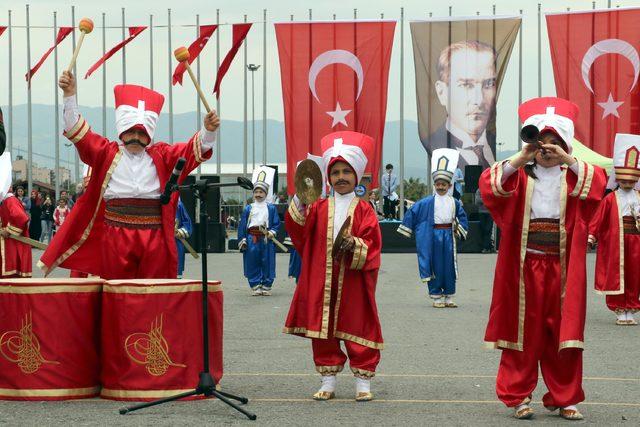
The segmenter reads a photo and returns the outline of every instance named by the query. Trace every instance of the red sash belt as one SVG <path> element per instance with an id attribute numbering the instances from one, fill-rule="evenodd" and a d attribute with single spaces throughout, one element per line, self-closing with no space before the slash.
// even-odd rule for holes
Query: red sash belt
<path id="1" fill-rule="evenodd" d="M 559 219 L 540 218 L 530 220 L 527 244 L 527 248 L 544 253 L 548 255 L 559 255 L 560 232 L 559 225 Z"/>
<path id="2" fill-rule="evenodd" d="M 637 227 L 635 218 L 632 216 L 623 216 L 623 222 L 624 234 L 627 235 L 627 234 L 634 235 L 639 235 L 640 233 L 640 232 Z"/>
<path id="3" fill-rule="evenodd" d="M 106 201 L 105 218 L 105 224 L 113 226 L 134 229 L 157 229 L 161 228 L 162 222 L 162 211 L 160 201 L 155 199 L 119 198 Z"/>
<path id="4" fill-rule="evenodd" d="M 248 234 L 252 236 L 253 240 L 253 243 L 257 243 L 258 240 L 265 237 L 265 234 L 261 231 L 259 227 L 252 227 L 248 229 Z"/>
<path id="5" fill-rule="evenodd" d="M 448 224 L 434 224 L 434 229 L 452 229 L 452 224 L 450 223 L 446 223 Z"/>

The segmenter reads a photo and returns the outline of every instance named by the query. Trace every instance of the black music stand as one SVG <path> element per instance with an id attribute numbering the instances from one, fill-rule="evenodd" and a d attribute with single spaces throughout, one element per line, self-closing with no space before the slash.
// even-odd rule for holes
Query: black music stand
<path id="1" fill-rule="evenodd" d="M 209 345 L 208 322 L 208 286 L 207 263 L 207 222 L 206 193 L 210 187 L 239 186 L 249 190 L 253 188 L 251 181 L 239 176 L 237 183 L 229 183 L 225 184 L 211 183 L 206 180 L 199 180 L 190 185 L 175 186 L 172 190 L 183 189 L 192 191 L 195 198 L 200 200 L 200 235 L 201 241 L 200 250 L 202 262 L 202 301 L 203 343 L 203 370 L 199 375 L 199 380 L 195 390 L 178 394 L 173 396 L 120 409 L 119 413 L 123 415 L 141 409 L 193 396 L 202 395 L 206 397 L 213 396 L 245 415 L 251 420 L 256 420 L 257 416 L 234 403 L 230 399 L 236 400 L 244 404 L 248 403 L 248 399 L 224 392 L 216 390 L 216 384 L 209 370 Z"/>

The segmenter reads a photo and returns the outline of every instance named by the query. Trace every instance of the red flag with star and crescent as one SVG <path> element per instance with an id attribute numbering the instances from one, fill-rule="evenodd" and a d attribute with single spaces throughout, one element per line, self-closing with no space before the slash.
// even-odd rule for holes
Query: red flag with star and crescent
<path id="1" fill-rule="evenodd" d="M 363 133 L 373 137 L 375 146 L 371 149 L 365 174 L 371 176 L 371 188 L 377 188 L 382 151 L 387 102 L 387 92 L 389 69 L 396 21 L 342 21 L 335 22 L 276 23 L 275 27 L 278 46 L 285 118 L 285 129 L 287 153 L 287 171 L 295 171 L 297 162 L 306 158 L 308 153 L 321 156 L 320 140 L 330 132 L 349 130 Z M 294 193 L 294 173 L 287 173 L 289 193 Z"/>
<path id="2" fill-rule="evenodd" d="M 202 25 L 199 29 L 199 37 L 189 46 L 188 50 L 190 55 L 188 62 L 189 64 L 193 63 L 218 27 L 217 25 Z M 182 86 L 183 76 L 186 70 L 186 65 L 183 63 L 179 63 L 176 67 L 173 74 L 172 81 L 172 85 L 181 84 Z"/>
<path id="3" fill-rule="evenodd" d="M 580 111 L 575 126 L 576 139 L 591 149 L 607 157 L 612 157 L 615 133 L 640 134 L 640 32 L 637 27 L 640 20 L 640 8 L 573 13 L 551 14 L 546 16 L 557 95 L 578 104 Z"/>

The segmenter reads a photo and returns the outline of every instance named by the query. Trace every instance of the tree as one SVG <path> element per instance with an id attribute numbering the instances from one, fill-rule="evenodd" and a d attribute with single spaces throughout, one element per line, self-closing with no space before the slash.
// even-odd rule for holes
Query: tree
<path id="1" fill-rule="evenodd" d="M 412 177 L 407 180 L 404 180 L 404 198 L 413 201 L 417 201 L 426 196 L 429 192 L 429 186 L 426 184 L 421 182 L 420 178 L 414 178 Z"/>

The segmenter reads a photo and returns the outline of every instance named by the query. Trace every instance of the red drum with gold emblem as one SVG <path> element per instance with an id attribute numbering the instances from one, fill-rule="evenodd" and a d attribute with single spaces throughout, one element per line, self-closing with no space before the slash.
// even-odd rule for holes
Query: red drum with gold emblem
<path id="1" fill-rule="evenodd" d="M 135 279 L 131 280 L 111 280 L 104 283 L 102 304 L 101 361 L 102 397 L 107 399 L 144 401 L 161 398 L 196 389 L 199 373 L 203 370 L 202 315 L 202 294 L 200 281 L 188 280 Z M 220 282 L 211 281 L 208 286 L 210 361 L 210 371 L 217 383 L 222 378 L 223 294 Z"/>
<path id="2" fill-rule="evenodd" d="M 99 395 L 99 354 L 100 293 L 103 281 L 98 279 L 0 279 L 0 399 L 25 400 L 61 400 L 93 397 Z"/>

